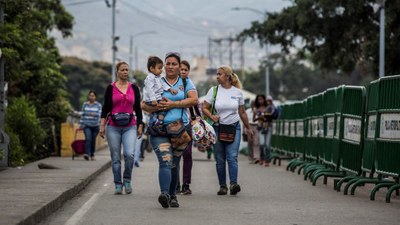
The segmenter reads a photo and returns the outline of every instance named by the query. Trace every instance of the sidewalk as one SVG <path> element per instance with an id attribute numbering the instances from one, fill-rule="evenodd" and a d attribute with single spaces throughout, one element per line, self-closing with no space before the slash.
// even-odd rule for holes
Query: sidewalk
<path id="1" fill-rule="evenodd" d="M 9 168 L 0 172 L 0 224 L 5 224 L 9 225 L 16 224 L 35 224 L 49 215 L 82 190 L 99 174 L 111 166 L 108 148 L 107 146 L 96 153 L 96 161 L 85 161 L 82 157 L 78 157 L 73 160 L 69 157 L 52 157 L 31 163 L 25 166 L 16 168 Z M 61 169 L 38 169 L 38 163 L 50 164 Z"/>

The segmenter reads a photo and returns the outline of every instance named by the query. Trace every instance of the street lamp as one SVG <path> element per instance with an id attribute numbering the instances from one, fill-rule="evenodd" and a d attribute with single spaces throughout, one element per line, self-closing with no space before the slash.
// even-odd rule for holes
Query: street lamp
<path id="1" fill-rule="evenodd" d="M 265 89 L 266 96 L 268 96 L 270 92 L 270 88 L 269 73 L 268 54 L 268 44 L 267 39 L 264 44 L 265 46 L 265 80 L 266 84 Z M 245 10 L 250 11 L 252 12 L 263 15 L 265 20 L 266 18 L 267 20 L 267 16 L 266 12 L 261 11 L 253 8 L 247 7 L 235 7 L 231 9 L 236 11 Z"/>
<path id="2" fill-rule="evenodd" d="M 133 65 L 133 39 L 139 36 L 149 34 L 155 34 L 158 32 L 151 30 L 149 31 L 145 31 L 137 33 L 133 35 L 130 35 L 130 40 L 129 57 L 129 65 L 132 69 L 133 68 L 132 63 Z M 132 73 L 131 71 L 130 75 L 129 80 L 133 81 Z M 137 65 L 136 66 L 137 68 Z"/>

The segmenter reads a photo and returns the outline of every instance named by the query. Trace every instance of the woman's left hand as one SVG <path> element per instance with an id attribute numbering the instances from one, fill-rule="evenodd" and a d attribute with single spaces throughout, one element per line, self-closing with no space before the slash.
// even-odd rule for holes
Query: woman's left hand
<path id="1" fill-rule="evenodd" d="M 137 131 L 137 138 L 140 139 L 143 133 L 143 125 L 142 124 L 138 126 Z"/>
<path id="2" fill-rule="evenodd" d="M 165 111 L 169 110 L 173 108 L 174 101 L 170 100 L 167 98 L 163 97 L 163 99 L 159 102 L 158 107 L 159 110 L 161 110 Z"/>
<path id="3" fill-rule="evenodd" d="M 252 129 L 250 128 L 251 129 L 247 129 L 247 133 L 249 140 L 252 140 L 254 136 L 254 133 Z"/>

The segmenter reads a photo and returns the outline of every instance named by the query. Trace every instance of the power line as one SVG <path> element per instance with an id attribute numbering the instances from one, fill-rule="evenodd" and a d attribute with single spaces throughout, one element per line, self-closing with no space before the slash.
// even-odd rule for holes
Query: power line
<path id="1" fill-rule="evenodd" d="M 77 2 L 65 3 L 64 6 L 72 6 L 86 4 L 90 3 L 99 2 L 103 0 L 84 0 L 82 1 Z"/>
<path id="2" fill-rule="evenodd" d="M 183 25 L 180 25 L 170 21 L 167 21 L 143 11 L 132 5 L 131 4 L 124 1 L 120 1 L 123 3 L 128 7 L 134 10 L 140 14 L 144 16 L 149 20 L 155 23 L 160 24 L 183 34 L 189 35 L 196 36 L 202 35 L 207 36 L 206 31 L 202 30 L 195 29 L 195 28 Z M 180 27 L 181 29 L 178 28 Z"/>

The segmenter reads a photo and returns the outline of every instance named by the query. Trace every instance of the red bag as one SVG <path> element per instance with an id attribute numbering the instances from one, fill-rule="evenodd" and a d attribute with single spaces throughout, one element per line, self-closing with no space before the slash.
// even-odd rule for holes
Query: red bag
<path id="1" fill-rule="evenodd" d="M 77 129 L 75 132 L 75 138 L 71 145 L 73 152 L 73 159 L 75 155 L 78 155 L 85 154 L 85 144 L 86 140 L 82 139 L 77 139 L 77 136 L 78 132 L 82 132 L 84 130 L 80 129 Z"/>

